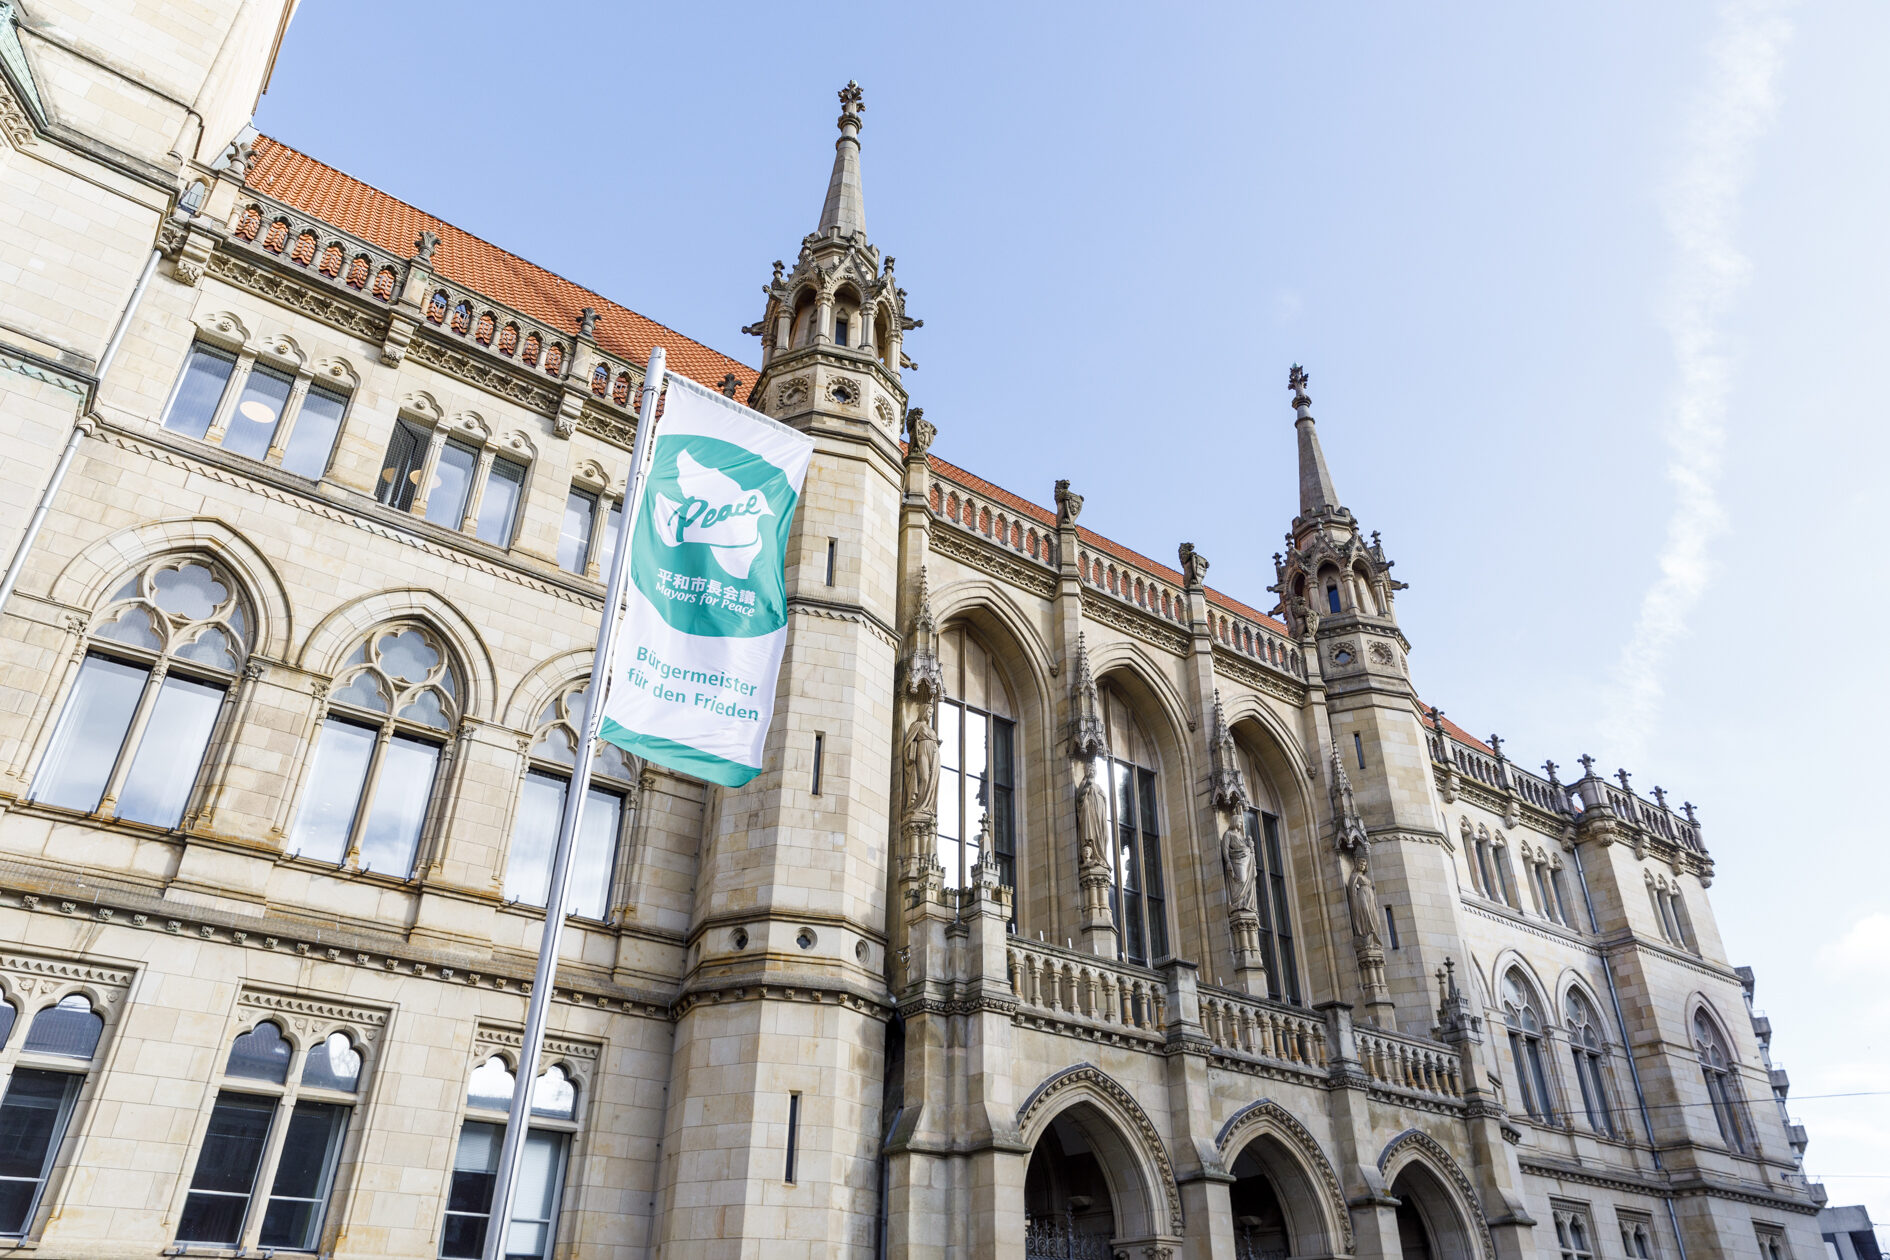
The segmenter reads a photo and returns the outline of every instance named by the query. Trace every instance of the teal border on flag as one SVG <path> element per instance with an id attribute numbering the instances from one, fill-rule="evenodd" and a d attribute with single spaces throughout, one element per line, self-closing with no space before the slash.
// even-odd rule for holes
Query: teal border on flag
<path id="1" fill-rule="evenodd" d="M 685 774 L 725 787 L 740 787 L 753 779 L 761 769 L 718 757 L 677 741 L 632 731 L 606 716 L 602 721 L 599 737 L 621 749 Z"/>

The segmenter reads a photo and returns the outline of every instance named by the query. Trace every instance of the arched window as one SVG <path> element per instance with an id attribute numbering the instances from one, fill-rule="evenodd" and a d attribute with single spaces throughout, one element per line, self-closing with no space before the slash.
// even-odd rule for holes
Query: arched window
<path id="1" fill-rule="evenodd" d="M 1694 1013 L 1693 1028 L 1697 1051 L 1708 1095 L 1722 1139 L 1731 1150 L 1744 1154 L 1749 1148 L 1749 1122 L 1746 1115 L 1742 1090 L 1738 1082 L 1735 1061 L 1728 1052 L 1726 1042 L 1715 1023 L 1702 1008 Z"/>
<path id="2" fill-rule="evenodd" d="M 235 581 L 207 560 L 166 558 L 153 561 L 120 585 L 97 619 L 87 652 L 31 788 L 31 799 L 90 813 L 172 829 L 178 826 L 197 782 L 214 727 L 249 647 L 253 621 Z"/>
<path id="3" fill-rule="evenodd" d="M 445 1258 L 475 1260 L 482 1255 L 491 1211 L 491 1201 L 512 1098 L 517 1085 L 515 1072 L 505 1059 L 492 1054 L 471 1072 L 466 1116 L 456 1149 L 439 1254 Z M 566 1065 L 554 1064 L 542 1071 L 532 1091 L 531 1118 L 504 1251 L 509 1260 L 549 1257 L 555 1239 L 568 1151 L 577 1127 L 577 1083 Z"/>
<path id="4" fill-rule="evenodd" d="M 540 907 L 546 903 L 556 842 L 589 701 L 588 679 L 569 684 L 538 716 L 507 861 L 504 892 L 506 899 Z M 575 845 L 566 914 L 600 920 L 608 917 L 616 860 L 629 813 L 628 803 L 638 771 L 637 763 L 615 746 L 599 740 L 593 759 L 593 774 Z"/>
<path id="5" fill-rule="evenodd" d="M 290 848 L 307 858 L 404 877 L 410 873 L 435 788 L 446 733 L 455 728 L 459 716 L 460 686 L 446 646 L 428 629 L 412 622 L 378 626 L 347 657 L 328 697 L 328 710 L 319 732 L 302 801 L 290 839 Z"/>
<path id="6" fill-rule="evenodd" d="M 1487 850 L 1488 863 L 1495 877 L 1492 896 L 1514 909 L 1521 910 L 1520 896 L 1510 868 L 1507 839 L 1499 829 L 1494 832 Z"/>
<path id="7" fill-rule="evenodd" d="M 73 992 L 36 1012 L 18 1052 L 5 1055 L 5 1065 L 11 1068 L 0 1105 L 0 1237 L 16 1239 L 31 1230 L 49 1176 L 56 1161 L 93 1061 L 97 1058 L 104 1022 L 87 996 Z M 15 1008 L 5 1003 L 3 1015 L 9 1032 Z"/>
<path id="8" fill-rule="evenodd" d="M 1575 1074 L 1590 1127 L 1596 1132 L 1608 1136 L 1617 1135 L 1612 1113 L 1611 1096 L 1606 1084 L 1603 1066 L 1606 1055 L 1606 1043 L 1600 1032 L 1601 1024 L 1591 1003 L 1579 990 L 1571 989 L 1565 1001 L 1565 1014 Z"/>
<path id="9" fill-rule="evenodd" d="M 1118 691 L 1110 685 L 1100 688 L 1109 754 L 1096 760 L 1095 773 L 1106 789 L 1114 843 L 1111 855 L 1111 907 L 1118 929 L 1118 949 L 1126 960 L 1145 965 L 1168 956 L 1157 750 Z"/>
<path id="10" fill-rule="evenodd" d="M 1329 613 L 1338 614 L 1342 611 L 1341 597 L 1338 583 L 1336 579 L 1326 581 L 1326 594 Z"/>
<path id="11" fill-rule="evenodd" d="M 1285 865 L 1284 828 L 1276 798 L 1256 761 L 1242 749 L 1240 754 L 1252 804 L 1245 813 L 1248 842 L 1253 846 L 1256 888 L 1255 905 L 1260 921 L 1259 936 L 1270 1000 L 1302 1003 L 1297 967 L 1289 877 Z"/>
<path id="12" fill-rule="evenodd" d="M 332 1031 L 305 1049 L 296 1072 L 298 1050 L 273 1020 L 263 1020 L 233 1040 L 177 1229 L 176 1242 L 229 1248 L 315 1251 L 320 1246 L 327 1205 L 362 1082 L 363 1054 L 346 1031 Z"/>
<path id="13" fill-rule="evenodd" d="M 940 742 L 940 779 L 937 820 L 937 852 L 947 887 L 969 887 L 974 881 L 973 871 L 981 859 L 987 819 L 991 852 L 1002 885 L 1016 889 L 1014 710 L 1001 671 L 984 643 L 959 624 L 940 634 L 939 653 L 946 689 L 937 709 L 936 727 Z"/>
<path id="14" fill-rule="evenodd" d="M 1543 1048 L 1543 1024 L 1532 988 L 1519 970 L 1512 969 L 1505 975 L 1502 985 L 1502 1001 L 1510 1046 L 1524 1108 L 1531 1117 L 1547 1123 L 1554 1123 L 1556 1115 Z"/>

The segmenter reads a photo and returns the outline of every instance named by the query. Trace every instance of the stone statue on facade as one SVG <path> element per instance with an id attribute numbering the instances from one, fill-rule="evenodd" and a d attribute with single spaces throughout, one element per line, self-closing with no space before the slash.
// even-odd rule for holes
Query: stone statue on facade
<path id="1" fill-rule="evenodd" d="M 1359 946 L 1375 949 L 1382 948 L 1382 941 L 1376 926 L 1379 916 L 1379 907 L 1374 884 L 1369 871 L 1369 847 L 1361 844 L 1351 852 L 1352 871 L 1347 883 L 1346 891 L 1351 927 L 1356 942 Z"/>
<path id="2" fill-rule="evenodd" d="M 1093 767 L 1087 767 L 1077 793 L 1080 861 L 1082 868 L 1101 867 L 1106 868 L 1108 864 L 1103 855 L 1107 852 L 1108 826 L 1106 793 L 1097 779 Z"/>
<path id="3" fill-rule="evenodd" d="M 909 724 L 902 743 L 905 818 L 913 819 L 935 816 L 940 766 L 939 737 L 930 722 L 928 712 L 922 707 Z"/>
<path id="4" fill-rule="evenodd" d="M 1238 819 L 1222 835 L 1224 868 L 1228 889 L 1228 906 L 1231 913 L 1254 913 L 1256 908 L 1256 856 L 1253 844 Z"/>

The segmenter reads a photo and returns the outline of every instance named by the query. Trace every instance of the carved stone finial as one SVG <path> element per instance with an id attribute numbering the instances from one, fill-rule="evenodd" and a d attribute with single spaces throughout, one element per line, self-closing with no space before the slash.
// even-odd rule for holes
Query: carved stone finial
<path id="1" fill-rule="evenodd" d="M 1488 742 L 1494 754 L 1499 761 L 1505 760 L 1502 750 L 1502 745 L 1504 741 L 1497 735 L 1493 733 L 1488 738 Z"/>
<path id="2" fill-rule="evenodd" d="M 895 265 L 896 260 L 894 256 L 890 255 L 886 255 L 883 262 L 883 272 L 888 278 L 892 275 Z"/>
<path id="3" fill-rule="evenodd" d="M 778 259 L 773 261 L 773 283 L 778 286 L 784 282 L 784 276 L 785 266 L 783 261 Z"/>
<path id="4" fill-rule="evenodd" d="M 579 324 L 578 331 L 580 336 L 587 338 L 593 337 L 595 327 L 599 318 L 598 312 L 594 308 L 586 307 L 579 312 Z"/>
<path id="5" fill-rule="evenodd" d="M 1688 801 L 1682 803 L 1682 809 L 1689 823 L 1698 825 L 1698 820 L 1696 816 L 1696 808 L 1692 802 Z"/>
<path id="6" fill-rule="evenodd" d="M 1617 768 L 1616 776 L 1622 787 L 1623 791 L 1630 792 L 1632 791 L 1630 784 L 1630 773 L 1623 768 Z"/>
<path id="7" fill-rule="evenodd" d="M 1309 383 L 1309 375 L 1301 365 L 1296 363 L 1291 366 L 1289 373 L 1289 388 L 1294 391 L 1296 401 L 1300 398 L 1305 397 L 1306 388 Z"/>
<path id="8" fill-rule="evenodd" d="M 1178 549 L 1179 566 L 1184 576 L 1185 583 L 1189 589 L 1196 589 L 1204 586 L 1205 573 L 1209 570 L 1209 561 L 1194 548 L 1193 543 L 1183 542 Z"/>
<path id="9" fill-rule="evenodd" d="M 719 391 L 729 398 L 735 398 L 740 384 L 739 380 L 733 372 L 728 372 L 718 384 Z"/>
<path id="10" fill-rule="evenodd" d="M 853 116 L 857 123 L 857 115 L 864 110 L 863 91 L 856 81 L 850 80 L 848 84 L 838 92 L 838 98 L 841 104 L 843 117 Z"/>
<path id="11" fill-rule="evenodd" d="M 1577 758 L 1584 770 L 1584 777 L 1593 777 L 1593 767 L 1595 760 L 1591 755 L 1584 754 Z"/>
<path id="12" fill-rule="evenodd" d="M 1557 777 L 1557 764 L 1551 760 L 1546 760 L 1543 764 L 1544 769 L 1552 786 L 1560 786 Z"/>
<path id="13" fill-rule="evenodd" d="M 1072 720 L 1072 756 L 1081 759 L 1092 759 L 1107 752 L 1106 734 L 1100 708 L 1099 692 L 1089 664 L 1084 635 L 1079 631 L 1076 655 L 1077 659 L 1072 684 L 1073 715 Z"/>
<path id="14" fill-rule="evenodd" d="M 245 180 L 254 156 L 254 145 L 247 141 L 231 144 L 226 168 L 231 177 L 240 182 Z"/>
<path id="15" fill-rule="evenodd" d="M 1331 779 L 1329 785 L 1337 830 L 1334 846 L 1342 852 L 1352 853 L 1363 850 L 1369 843 L 1367 834 L 1357 807 L 1354 792 L 1344 768 L 1342 757 L 1336 741 L 1332 747 L 1330 763 Z"/>
<path id="16" fill-rule="evenodd" d="M 1069 479 L 1058 479 L 1055 488 L 1055 500 L 1057 508 L 1059 524 L 1075 525 L 1083 507 L 1083 496 L 1071 491 Z"/>
<path id="17" fill-rule="evenodd" d="M 1226 721 L 1222 702 L 1217 689 L 1213 701 L 1210 738 L 1210 785 L 1212 801 L 1216 807 L 1238 814 L 1246 808 L 1249 797 L 1231 729 Z"/>
<path id="18" fill-rule="evenodd" d="M 914 457 L 923 459 L 936 437 L 936 426 L 924 419 L 924 409 L 920 407 L 909 408 L 906 417 L 906 430 L 909 446 L 909 453 Z"/>
<path id="19" fill-rule="evenodd" d="M 441 242 L 441 238 L 437 233 L 427 230 L 421 232 L 415 243 L 414 261 L 426 265 L 430 265 L 432 256 Z"/>
<path id="20" fill-rule="evenodd" d="M 922 565 L 918 577 L 918 591 L 912 619 L 908 632 L 905 658 L 903 662 L 906 693 L 928 707 L 939 699 L 944 689 L 942 669 L 937 652 L 937 624 L 930 605 L 927 570 Z"/>
<path id="21" fill-rule="evenodd" d="M 1663 809 L 1667 808 L 1665 789 L 1658 785 L 1652 788 L 1652 793 L 1658 805 Z"/>

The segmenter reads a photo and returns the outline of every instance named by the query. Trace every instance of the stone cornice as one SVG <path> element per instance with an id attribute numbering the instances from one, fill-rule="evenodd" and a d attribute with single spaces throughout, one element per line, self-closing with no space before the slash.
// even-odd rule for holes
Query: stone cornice
<path id="1" fill-rule="evenodd" d="M 1058 579 L 1056 573 L 998 549 L 956 527 L 936 521 L 928 533 L 931 550 L 995 577 L 1001 581 L 1046 599 L 1055 598 Z"/>
<path id="2" fill-rule="evenodd" d="M 1188 631 L 1159 621 L 1130 605 L 1126 605 L 1086 585 L 1082 590 L 1082 612 L 1085 617 L 1124 632 L 1151 645 L 1178 656 L 1188 655 L 1191 643 Z"/>

